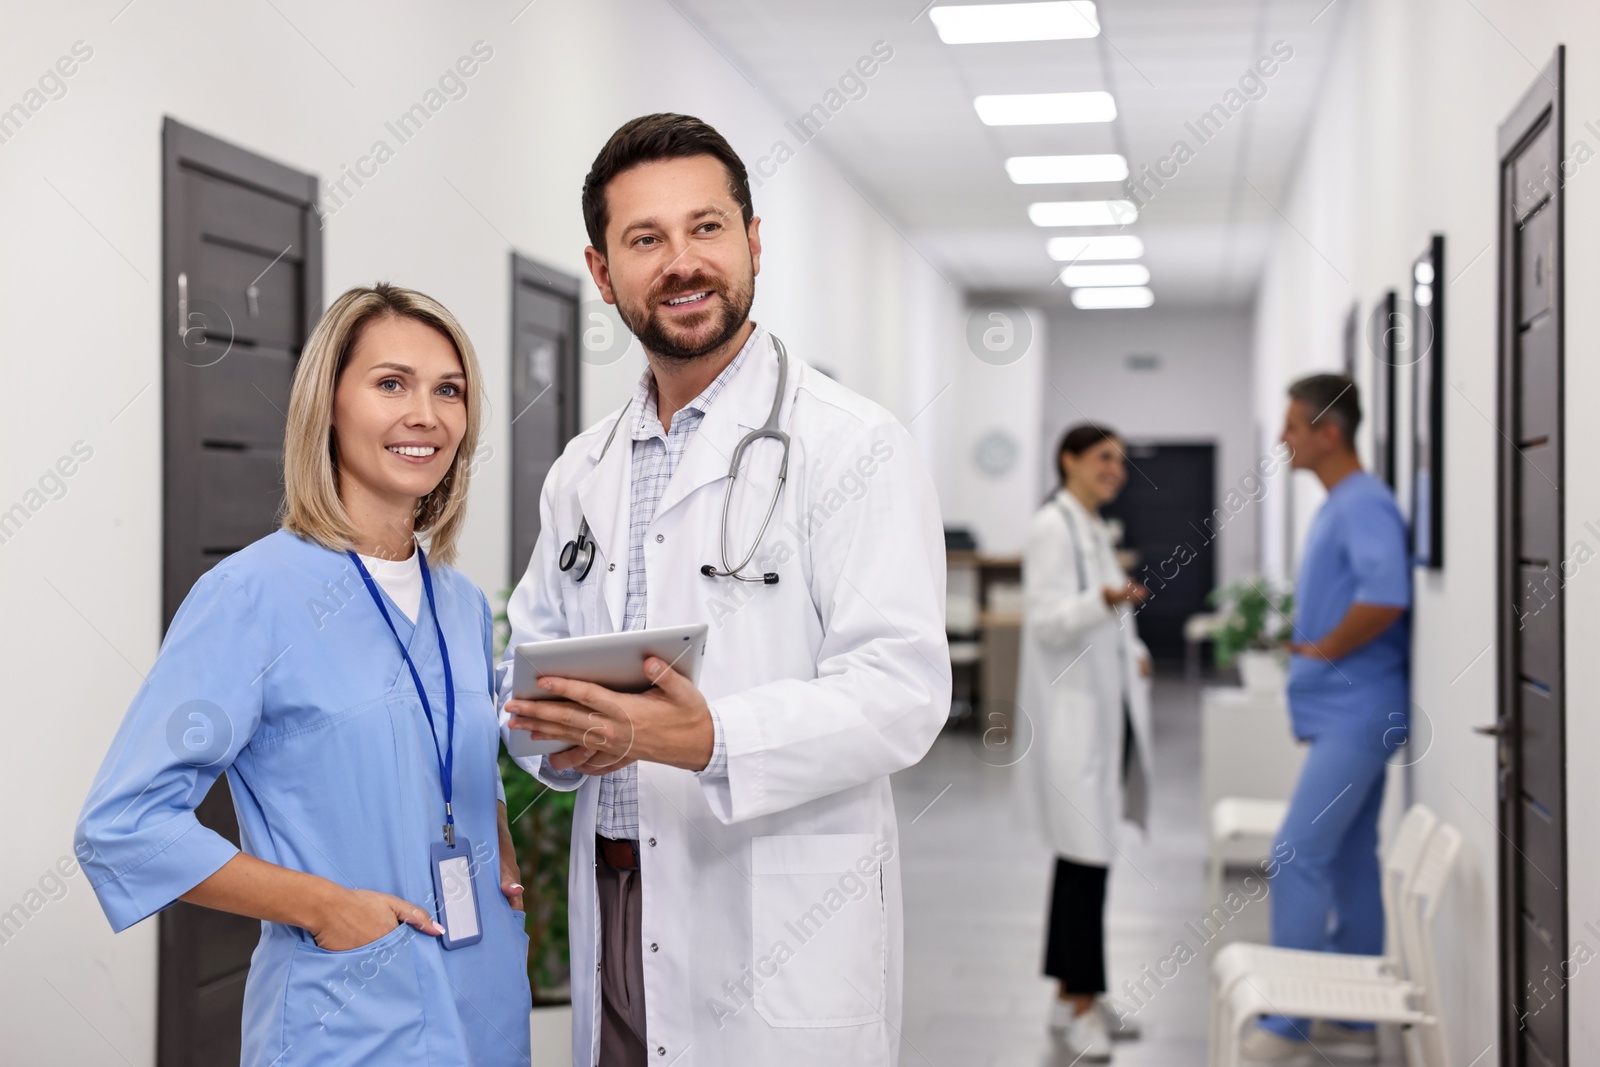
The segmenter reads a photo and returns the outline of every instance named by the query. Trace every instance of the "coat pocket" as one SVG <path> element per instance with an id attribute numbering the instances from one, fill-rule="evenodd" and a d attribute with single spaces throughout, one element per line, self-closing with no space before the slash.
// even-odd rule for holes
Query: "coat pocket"
<path id="1" fill-rule="evenodd" d="M 779 1027 L 825 1027 L 858 1025 L 881 1020 L 886 1000 L 887 926 L 880 864 L 889 854 L 890 845 L 873 834 L 767 835 L 752 840 L 752 967 L 757 979 L 754 1005 L 768 1024 Z"/>
<path id="2" fill-rule="evenodd" d="M 408 925 L 398 925 L 396 929 L 368 945 L 345 951 L 322 950 L 312 942 L 299 942 L 290 964 L 284 1009 L 289 1052 L 284 1064 L 352 1064 L 422 1062 L 425 1058 L 421 996 L 413 950 L 414 938 L 424 936 Z"/>
<path id="3" fill-rule="evenodd" d="M 1100 779 L 1104 763 L 1112 758 L 1107 750 L 1094 695 L 1075 689 L 1062 689 L 1054 695 L 1045 749 L 1050 773 L 1057 786 L 1076 799 L 1085 795 L 1082 791 Z"/>

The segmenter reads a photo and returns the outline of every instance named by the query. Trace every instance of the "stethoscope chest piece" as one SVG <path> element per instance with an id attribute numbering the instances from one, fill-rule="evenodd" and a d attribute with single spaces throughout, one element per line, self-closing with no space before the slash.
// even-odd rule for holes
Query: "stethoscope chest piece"
<path id="1" fill-rule="evenodd" d="M 582 519 L 577 537 L 565 543 L 558 557 L 558 566 L 561 571 L 570 573 L 575 581 L 582 581 L 587 575 L 592 567 L 596 552 L 596 546 L 589 534 L 587 520 Z"/>

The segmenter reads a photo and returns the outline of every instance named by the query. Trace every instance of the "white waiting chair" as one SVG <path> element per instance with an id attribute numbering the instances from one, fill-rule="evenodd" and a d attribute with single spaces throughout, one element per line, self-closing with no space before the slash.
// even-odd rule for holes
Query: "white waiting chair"
<path id="1" fill-rule="evenodd" d="M 1233 985 L 1225 1003 L 1216 1067 L 1242 1067 L 1240 1048 L 1244 1033 L 1262 1015 L 1302 1016 L 1316 1019 L 1400 1024 L 1408 1029 L 1408 1060 L 1420 1067 L 1448 1067 L 1448 1044 L 1442 1023 L 1433 928 L 1441 899 L 1459 855 L 1462 839 L 1456 828 L 1443 824 L 1431 835 L 1399 913 L 1402 951 L 1410 977 L 1378 981 L 1358 981 L 1266 973 L 1246 974 Z"/>
<path id="2" fill-rule="evenodd" d="M 1226 1026 L 1226 1007 L 1234 985 L 1250 975 L 1263 974 L 1343 981 L 1364 981 L 1384 983 L 1412 978 L 1404 960 L 1400 932 L 1403 901 L 1408 898 L 1427 843 L 1438 823 L 1435 813 L 1419 803 L 1405 813 L 1383 860 L 1381 891 L 1388 949 L 1382 956 L 1368 956 L 1282 948 L 1238 941 L 1222 947 L 1212 961 L 1212 1040 L 1214 1048 Z"/>
<path id="3" fill-rule="evenodd" d="M 1207 858 L 1208 888 L 1207 906 L 1222 900 L 1225 871 L 1230 864 L 1256 863 L 1270 855 L 1273 840 L 1280 828 L 1288 807 L 1287 800 L 1236 797 L 1223 797 L 1215 802 L 1210 813 Z"/>
<path id="4" fill-rule="evenodd" d="M 1443 1017 L 1439 963 L 1433 930 L 1444 892 L 1448 886 L 1463 845 L 1462 835 L 1453 826 L 1441 825 L 1429 842 L 1413 881 L 1412 891 L 1402 910 L 1400 932 L 1404 941 L 1402 948 L 1409 971 L 1408 977 L 1416 989 L 1428 1021 L 1407 1030 L 1407 1061 L 1422 1067 L 1449 1067 L 1449 1045 Z"/>

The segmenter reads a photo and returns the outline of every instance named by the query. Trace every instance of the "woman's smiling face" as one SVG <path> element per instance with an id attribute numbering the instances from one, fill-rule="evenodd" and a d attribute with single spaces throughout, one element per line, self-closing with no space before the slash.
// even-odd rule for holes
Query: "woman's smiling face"
<path id="1" fill-rule="evenodd" d="M 1127 479 L 1123 447 L 1119 439 L 1112 437 L 1101 441 L 1076 455 L 1069 453 L 1062 457 L 1065 476 L 1070 487 L 1102 506 L 1116 500 Z"/>
<path id="2" fill-rule="evenodd" d="M 334 395 L 333 428 L 341 497 L 348 499 L 352 490 L 392 504 L 407 500 L 413 503 L 433 491 L 450 469 L 467 424 L 466 379 L 458 352 L 445 333 L 409 317 L 386 315 L 365 325 L 339 378 Z"/>

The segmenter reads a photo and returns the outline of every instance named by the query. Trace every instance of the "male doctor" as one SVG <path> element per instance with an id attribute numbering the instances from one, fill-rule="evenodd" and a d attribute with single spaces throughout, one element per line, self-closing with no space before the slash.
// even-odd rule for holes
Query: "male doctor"
<path id="1" fill-rule="evenodd" d="M 789 355 L 783 377 L 776 339 L 748 318 L 762 250 L 744 165 L 716 130 L 689 116 L 656 113 L 622 125 L 598 155 L 582 190 L 591 277 L 643 345 L 649 364 L 630 403 L 573 440 L 548 475 L 541 497 L 541 533 L 526 573 L 509 601 L 512 643 L 702 622 L 711 626 L 697 685 L 654 658 L 645 665 L 657 687 L 642 695 L 621 694 L 573 679 L 542 679 L 559 701 L 506 701 L 505 727 L 576 747 L 518 762 L 554 789 L 578 789 L 569 888 L 575 1067 L 626 1065 L 877 1065 L 897 1063 L 902 992 L 902 922 L 896 823 L 888 776 L 924 756 L 948 714 L 950 671 L 943 622 L 945 559 L 935 491 L 907 432 L 890 414 Z M 730 462 L 741 439 L 765 424 L 776 400 L 778 426 L 790 436 L 785 482 L 781 440 L 760 436 L 745 452 L 722 528 Z M 596 553 L 586 576 L 562 567 L 562 549 L 586 519 Z M 775 496 L 776 509 L 747 566 L 739 568 Z"/>

